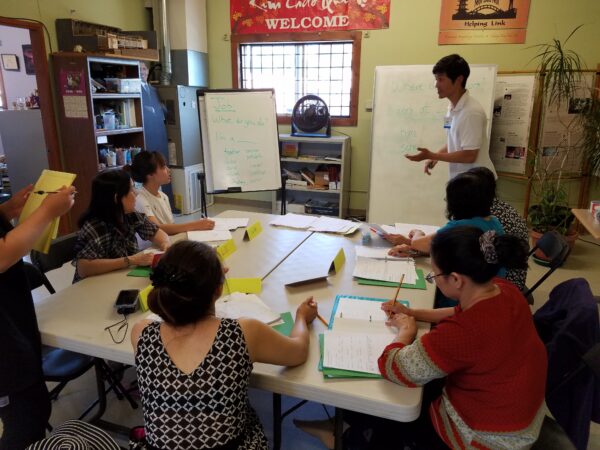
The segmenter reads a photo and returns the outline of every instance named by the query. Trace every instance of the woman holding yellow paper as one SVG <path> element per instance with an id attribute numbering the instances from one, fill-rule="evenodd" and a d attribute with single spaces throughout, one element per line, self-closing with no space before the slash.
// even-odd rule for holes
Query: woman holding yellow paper
<path id="1" fill-rule="evenodd" d="M 16 193 L 8 202 L 0 205 L 0 310 L 0 449 L 12 449 L 23 448 L 44 437 L 45 427 L 50 415 L 50 403 L 42 372 L 41 343 L 31 294 L 22 259 L 30 250 L 52 220 L 66 213 L 74 205 L 74 187 L 63 187 L 54 194 L 47 196 L 33 213 L 14 228 L 9 221 L 19 216 L 28 196 L 33 194 L 31 185 Z"/>

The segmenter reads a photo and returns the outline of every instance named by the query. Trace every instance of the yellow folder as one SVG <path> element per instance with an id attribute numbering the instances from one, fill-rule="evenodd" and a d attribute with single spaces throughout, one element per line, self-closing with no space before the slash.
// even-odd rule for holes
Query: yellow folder
<path id="1" fill-rule="evenodd" d="M 76 176 L 75 174 L 44 169 L 34 187 L 34 191 L 43 191 L 50 192 L 58 190 L 63 186 L 70 186 L 73 182 Z M 55 218 L 45 229 L 34 245 L 33 249 L 47 254 L 52 240 L 57 236 L 59 223 L 59 218 Z M 46 196 L 52 194 L 36 194 L 32 193 L 28 198 L 19 217 L 19 222 L 23 222 L 39 207 Z"/>

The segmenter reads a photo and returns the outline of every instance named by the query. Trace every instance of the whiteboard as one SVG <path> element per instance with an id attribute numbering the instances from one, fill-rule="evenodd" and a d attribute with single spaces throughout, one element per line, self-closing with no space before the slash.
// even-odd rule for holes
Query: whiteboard
<path id="1" fill-rule="evenodd" d="M 370 182 L 368 205 L 368 221 L 382 224 L 399 222 L 438 225 L 446 224 L 445 211 L 445 187 L 448 180 L 448 163 L 439 162 L 428 177 L 423 171 L 424 162 L 413 162 L 405 158 L 405 154 L 416 153 L 416 147 L 424 147 L 436 151 L 446 144 L 446 132 L 442 125 L 450 102 L 446 99 L 438 99 L 431 65 L 409 65 L 405 66 L 377 66 L 375 72 L 372 124 Z M 488 118 L 484 142 L 480 151 L 489 151 L 489 143 L 493 105 L 496 65 L 470 65 L 471 73 L 467 82 L 467 88 L 472 96 L 480 102 Z"/>
<path id="2" fill-rule="evenodd" d="M 281 188 L 281 177 L 275 95 L 273 90 L 247 90 L 243 91 L 204 91 L 199 93 L 198 98 L 207 192 L 212 193 L 239 192 L 274 190 Z"/>

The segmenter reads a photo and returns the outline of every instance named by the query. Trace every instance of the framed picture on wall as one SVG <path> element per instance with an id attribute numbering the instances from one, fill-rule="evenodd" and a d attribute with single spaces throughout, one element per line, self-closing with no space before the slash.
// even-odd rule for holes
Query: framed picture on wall
<path id="1" fill-rule="evenodd" d="M 0 56 L 2 60 L 2 63 L 4 70 L 11 71 L 18 71 L 20 70 L 18 56 L 15 54 L 1 54 Z"/>
<path id="2" fill-rule="evenodd" d="M 29 43 L 26 45 L 22 45 L 24 63 L 26 74 L 31 75 L 35 75 L 35 68 L 32 47 Z"/>

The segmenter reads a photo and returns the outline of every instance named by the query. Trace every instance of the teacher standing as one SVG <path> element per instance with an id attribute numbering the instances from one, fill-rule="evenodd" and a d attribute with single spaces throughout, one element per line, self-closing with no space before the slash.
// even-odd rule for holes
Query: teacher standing
<path id="1" fill-rule="evenodd" d="M 486 167 L 496 174 L 488 152 L 481 149 L 486 128 L 486 115 L 480 103 L 470 95 L 465 85 L 470 74 L 470 69 L 467 61 L 457 54 L 452 54 L 440 59 L 433 68 L 435 83 L 439 98 L 447 98 L 450 103 L 447 113 L 443 121 L 443 125 L 447 132 L 447 143 L 438 152 L 433 152 L 426 148 L 418 148 L 418 153 L 411 155 L 405 155 L 409 160 L 417 162 L 425 161 L 424 173 L 431 176 L 431 171 L 439 161 L 449 162 L 449 180 L 473 167 Z"/>

